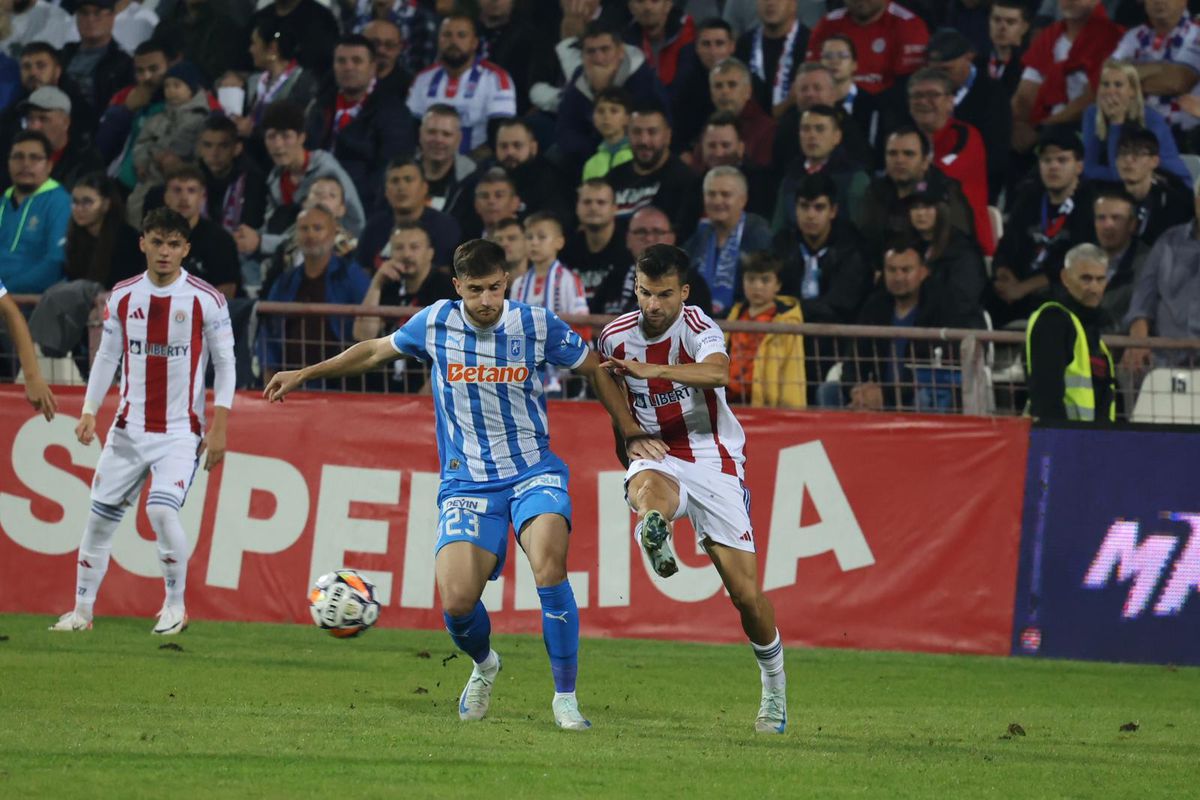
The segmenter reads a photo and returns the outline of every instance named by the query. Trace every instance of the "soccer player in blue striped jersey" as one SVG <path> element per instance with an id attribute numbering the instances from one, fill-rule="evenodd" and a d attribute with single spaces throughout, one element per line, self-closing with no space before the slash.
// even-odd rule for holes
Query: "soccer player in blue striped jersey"
<path id="1" fill-rule="evenodd" d="M 667 451 L 664 442 L 643 432 L 630 413 L 623 394 L 581 337 L 550 311 L 505 299 L 509 278 L 503 249 L 491 242 L 476 239 L 460 245 L 454 254 L 455 287 L 461 299 L 439 301 L 423 309 L 392 335 L 356 344 L 336 357 L 301 370 L 276 373 L 263 393 L 273 403 L 310 380 L 359 374 L 399 357 L 418 358 L 430 364 L 442 482 L 438 498 L 440 512 L 435 571 L 446 627 L 456 645 L 474 659 L 474 669 L 460 697 L 459 714 L 462 720 L 478 720 L 485 716 L 501 661 L 490 645 L 490 620 L 480 598 L 487 581 L 498 577 L 505 563 L 510 523 L 532 567 L 543 612 L 543 631 L 556 690 L 552 704 L 556 724 L 567 730 L 585 730 L 591 726 L 579 709 L 575 688 L 578 667 L 579 621 L 577 605 L 565 572 L 571 516 L 567 466 L 551 452 L 541 369 L 548 364 L 569 369 L 587 378 L 621 434 L 629 458 L 661 459 Z"/>

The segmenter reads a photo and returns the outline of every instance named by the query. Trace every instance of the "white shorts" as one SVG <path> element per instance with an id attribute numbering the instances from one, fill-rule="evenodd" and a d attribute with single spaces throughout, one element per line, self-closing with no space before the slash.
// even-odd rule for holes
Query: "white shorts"
<path id="1" fill-rule="evenodd" d="M 127 506 L 135 504 L 147 477 L 151 479 L 148 504 L 168 505 L 178 509 L 182 507 L 199 462 L 198 451 L 201 439 L 193 434 L 177 435 L 134 433 L 113 427 L 110 431 L 96 468 L 91 491 L 91 500 L 111 506 Z"/>
<path id="2" fill-rule="evenodd" d="M 666 475 L 678 485 L 679 503 L 673 519 L 677 520 L 686 515 L 691 522 L 701 546 L 707 540 L 742 551 L 755 552 L 753 530 L 749 515 L 750 493 L 739 478 L 724 473 L 709 466 L 685 461 L 667 454 L 662 461 L 636 460 L 629 465 L 625 479 L 627 503 L 636 511 L 628 496 L 628 486 L 631 479 L 640 472 L 653 471 Z"/>

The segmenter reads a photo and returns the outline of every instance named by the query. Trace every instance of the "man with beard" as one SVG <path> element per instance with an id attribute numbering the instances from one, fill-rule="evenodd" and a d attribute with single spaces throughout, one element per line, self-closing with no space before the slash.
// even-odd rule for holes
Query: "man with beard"
<path id="1" fill-rule="evenodd" d="M 22 131 L 15 136 L 8 157 L 8 169 L 13 185 L 3 194 L 3 205 L 7 212 L 0 217 L 0 281 L 11 293 L 40 293 L 61 279 L 65 259 L 63 245 L 71 212 L 70 195 L 50 177 L 52 148 L 45 135 L 37 131 Z"/>
<path id="2" fill-rule="evenodd" d="M 617 230 L 615 198 L 611 185 L 603 179 L 590 179 L 579 186 L 576 213 L 580 221 L 580 228 L 569 236 L 560 257 L 582 280 L 589 306 L 594 313 L 600 313 L 594 303 L 596 289 L 608 274 L 631 263 L 632 259 Z"/>
<path id="3" fill-rule="evenodd" d="M 615 191 L 619 219 L 626 220 L 638 209 L 651 203 L 663 209 L 672 209 L 678 214 L 688 193 L 697 190 L 697 179 L 677 156 L 670 152 L 671 130 L 662 106 L 654 104 L 636 106 L 631 118 L 630 139 L 634 159 L 611 170 L 608 178 Z M 690 230 L 680 232 L 690 234 Z"/>
<path id="4" fill-rule="evenodd" d="M 539 153 L 539 146 L 532 129 L 524 118 L 511 118 L 498 121 L 495 133 L 496 160 L 511 176 L 522 202 L 522 214 L 540 210 L 553 210 L 569 226 L 571 221 L 569 217 L 572 199 L 557 168 Z"/>
<path id="5" fill-rule="evenodd" d="M 417 75 L 408 94 L 408 107 L 413 116 L 421 119 L 433 104 L 446 104 L 457 110 L 463 131 L 460 152 L 482 157 L 488 154 L 489 122 L 493 119 L 516 116 L 516 95 L 514 82 L 508 72 L 494 63 L 478 57 L 479 40 L 474 19 L 462 13 L 448 15 L 442 22 L 438 38 L 438 61 Z"/>

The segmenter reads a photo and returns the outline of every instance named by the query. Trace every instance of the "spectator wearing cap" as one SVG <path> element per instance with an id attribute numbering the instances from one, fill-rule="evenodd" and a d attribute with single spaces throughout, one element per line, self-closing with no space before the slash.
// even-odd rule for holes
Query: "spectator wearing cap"
<path id="1" fill-rule="evenodd" d="M 139 227 L 146 193 L 151 188 L 162 184 L 165 173 L 178 167 L 194 156 L 196 141 L 210 111 L 203 75 L 197 66 L 187 61 L 183 61 L 168 69 L 163 86 L 165 107 L 162 112 L 149 118 L 142 127 L 133 148 L 133 158 L 138 180 L 128 200 L 130 224 Z"/>
<path id="2" fill-rule="evenodd" d="M 37 131 L 22 131 L 15 136 L 8 154 L 8 172 L 12 185 L 4 192 L 0 206 L 0 283 L 13 293 L 40 293 L 63 278 L 64 246 L 67 228 L 71 215 L 71 196 L 50 176 L 52 148 L 44 134 Z"/>
<path id="3" fill-rule="evenodd" d="M 1010 102 L 1017 89 L 1021 76 L 1021 61 L 1025 47 L 1026 37 L 1030 29 L 1031 11 L 1025 0 L 992 0 L 989 6 L 987 47 L 979 51 L 976 66 L 999 84 L 1005 94 L 1006 102 Z"/>
<path id="4" fill-rule="evenodd" d="M 243 63 L 248 38 L 243 27 L 219 4 L 220 0 L 185 0 L 166 10 L 162 5 L 163 16 L 152 38 L 165 40 L 170 48 L 198 67 L 210 82 Z M 267 7 L 262 13 L 271 10 Z"/>
<path id="5" fill-rule="evenodd" d="M 78 179 L 92 172 L 103 170 L 105 166 L 98 153 L 90 145 L 90 140 L 86 133 L 72 131 L 71 100 L 64 92 L 54 86 L 45 86 L 36 90 L 21 105 L 26 130 L 40 130 L 51 144 L 51 177 L 60 183 L 67 191 L 71 190 Z"/>
<path id="6" fill-rule="evenodd" d="M 954 87 L 952 115 L 954 119 L 972 126 L 981 135 L 987 158 L 987 172 L 990 202 L 995 202 L 1005 184 L 1012 125 L 1011 108 L 1003 88 L 975 64 L 977 51 L 967 37 L 952 29 L 942 28 L 932 36 L 927 49 L 929 65 L 946 73 Z"/>
<path id="7" fill-rule="evenodd" d="M 994 277 L 987 304 L 993 323 L 998 327 L 1019 319 L 1025 319 L 1037 308 L 1049 287 L 1057 284 L 1066 252 L 1075 245 L 1092 240 L 1094 233 L 1094 190 L 1082 177 L 1084 147 L 1077 134 L 1067 127 L 1051 127 L 1041 133 L 1037 147 L 1038 176 L 1019 190 L 1009 205 L 1010 213 L 993 262 Z"/>
<path id="8" fill-rule="evenodd" d="M 94 129 L 95 117 L 90 115 L 90 107 L 82 93 L 63 69 L 60 52 L 47 43 L 34 41 L 26 45 L 18 59 L 19 85 L 16 95 L 0 117 L 0 151 L 6 151 L 14 135 L 23 128 L 23 118 L 19 102 L 27 98 L 32 92 L 43 86 L 53 86 L 62 90 L 71 100 L 72 127 L 78 131 L 90 131 Z"/>
<path id="9" fill-rule="evenodd" d="M 92 118 L 97 119 L 115 94 L 134 80 L 133 60 L 120 46 L 113 36 L 115 19 L 114 0 L 84 0 L 75 7 L 75 20 L 80 41 L 67 44 L 62 50 L 61 58 L 66 72 L 79 87 L 90 105 Z"/>
<path id="10" fill-rule="evenodd" d="M 1161 114 L 1144 102 L 1136 66 L 1126 62 L 1110 60 L 1103 67 L 1096 103 L 1088 108 L 1083 118 L 1083 138 L 1085 153 L 1084 177 L 1090 180 L 1116 182 L 1121 180 L 1117 167 L 1118 145 L 1125 127 L 1142 127 L 1152 132 L 1158 141 L 1158 152 L 1161 168 L 1188 183 L 1192 181 L 1187 167 L 1183 162 L 1170 127 Z"/>
<path id="11" fill-rule="evenodd" d="M 333 85 L 329 86 L 310 104 L 307 114 L 306 140 L 311 147 L 331 152 L 359 189 L 360 199 L 369 214 L 382 194 L 382 173 L 387 163 L 396 156 L 411 153 L 416 144 L 413 134 L 414 122 L 404 105 L 376 92 L 376 65 L 373 45 L 362 35 L 352 34 L 341 38 L 334 50 Z"/>
<path id="12" fill-rule="evenodd" d="M 1159 141 L 1155 135 L 1143 128 L 1126 126 L 1117 147 L 1117 170 L 1123 187 L 1136 204 L 1137 237 L 1151 246 L 1167 228 L 1193 220 L 1191 189 L 1180 178 L 1160 170 Z"/>
<path id="13" fill-rule="evenodd" d="M 1027 152 L 1038 141 L 1038 127 L 1077 123 L 1094 98 L 1102 66 L 1122 36 L 1123 29 L 1110 20 L 1101 0 L 1058 0 L 1062 19 L 1046 27 L 1036 36 L 1022 60 L 1024 70 L 1012 103 L 1013 129 L 1013 147 L 1020 153 Z"/>
<path id="14" fill-rule="evenodd" d="M 62 48 L 69 39 L 72 26 L 71 16 L 56 4 L 40 0 L 22 3 L 19 8 L 15 2 L 11 5 L 11 26 L 9 35 L 0 44 L 0 48 L 13 58 L 19 58 L 25 45 L 34 42 L 43 42 L 56 49 Z"/>
<path id="15" fill-rule="evenodd" d="M 909 111 L 918 129 L 932 140 L 934 164 L 948 177 L 959 183 L 972 208 L 974 218 L 975 236 L 984 254 L 991 255 L 996 248 L 988 215 L 988 160 L 982 137 L 975 127 L 954 117 L 954 83 L 946 72 L 932 68 L 925 68 L 913 74 L 907 85 Z"/>

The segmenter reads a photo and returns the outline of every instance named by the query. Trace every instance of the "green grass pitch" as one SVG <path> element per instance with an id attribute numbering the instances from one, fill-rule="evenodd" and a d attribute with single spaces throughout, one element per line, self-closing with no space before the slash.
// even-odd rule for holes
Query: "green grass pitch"
<path id="1" fill-rule="evenodd" d="M 49 617 L 0 616 L 0 798 L 377 797 L 569 798 L 986 797 L 1195 797 L 1200 786 L 1200 669 L 789 648 L 789 728 L 785 736 L 756 735 L 751 727 L 760 694 L 757 668 L 748 647 L 589 639 L 582 644 L 580 698 L 595 728 L 587 733 L 559 732 L 552 723 L 549 669 L 540 637 L 495 636 L 504 664 L 487 721 L 465 725 L 456 718 L 456 700 L 470 669 L 443 632 L 375 630 L 357 640 L 337 641 L 307 626 L 196 622 L 183 635 L 165 640 L 148 634 L 152 620 L 99 618 L 95 631 L 79 634 L 48 633 Z"/>

